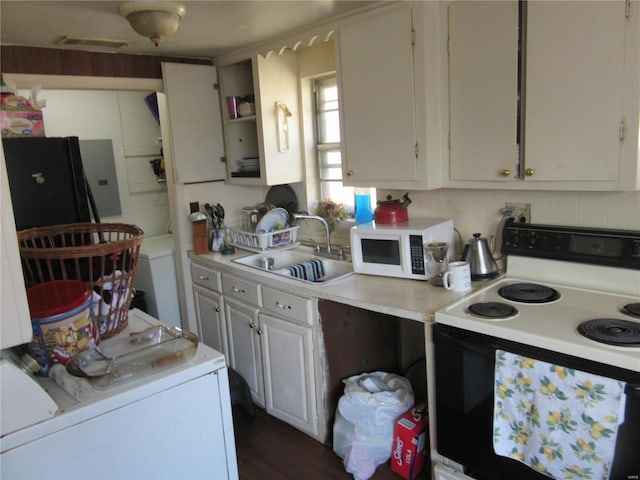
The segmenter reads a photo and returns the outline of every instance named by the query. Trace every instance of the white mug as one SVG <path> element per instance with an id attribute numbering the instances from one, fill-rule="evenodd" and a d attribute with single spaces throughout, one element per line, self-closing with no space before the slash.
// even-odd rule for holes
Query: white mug
<path id="1" fill-rule="evenodd" d="M 449 263 L 447 271 L 443 275 L 443 284 L 446 289 L 458 292 L 465 292 L 471 289 L 471 283 L 470 266 L 468 262 L 460 261 Z"/>

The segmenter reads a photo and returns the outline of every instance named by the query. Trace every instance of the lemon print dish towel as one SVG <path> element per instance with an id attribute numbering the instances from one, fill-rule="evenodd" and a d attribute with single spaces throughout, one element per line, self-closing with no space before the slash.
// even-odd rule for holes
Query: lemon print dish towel
<path id="1" fill-rule="evenodd" d="M 619 421 L 624 418 L 625 398 L 623 382 L 536 360 L 500 350 L 496 350 L 494 402 L 493 442 L 496 454 L 517 460 L 553 479 L 598 480 L 608 480 L 614 453 Z"/>

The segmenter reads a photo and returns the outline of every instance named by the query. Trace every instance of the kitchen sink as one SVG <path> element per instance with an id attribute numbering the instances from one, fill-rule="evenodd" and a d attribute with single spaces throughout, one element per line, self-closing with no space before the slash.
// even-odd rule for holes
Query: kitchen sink
<path id="1" fill-rule="evenodd" d="M 252 254 L 232 260 L 234 262 L 306 283 L 317 284 L 334 282 L 354 274 L 353 266 L 350 260 L 340 260 L 322 257 L 315 254 L 314 248 L 300 246 L 292 249 L 265 252 Z M 307 278 L 303 278 L 306 270 Z"/>

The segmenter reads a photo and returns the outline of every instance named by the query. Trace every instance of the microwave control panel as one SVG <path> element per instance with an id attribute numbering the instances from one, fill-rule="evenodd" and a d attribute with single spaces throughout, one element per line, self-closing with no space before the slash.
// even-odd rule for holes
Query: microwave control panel
<path id="1" fill-rule="evenodd" d="M 419 275 L 425 275 L 425 263 L 424 254 L 423 239 L 421 235 L 410 235 L 409 239 L 410 247 L 410 253 L 412 273 Z"/>

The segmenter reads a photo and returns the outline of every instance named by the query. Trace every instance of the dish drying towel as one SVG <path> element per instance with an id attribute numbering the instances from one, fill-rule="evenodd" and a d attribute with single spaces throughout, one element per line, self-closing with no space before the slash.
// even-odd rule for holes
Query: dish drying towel
<path id="1" fill-rule="evenodd" d="M 609 478 L 609 473 L 614 454 L 619 422 L 623 419 L 626 397 L 624 393 L 625 383 L 615 380 L 551 364 L 503 351 L 496 350 L 494 403 L 493 442 L 495 454 L 515 459 L 554 479 L 574 479 L 605 480 Z"/>
<path id="2" fill-rule="evenodd" d="M 325 273 L 323 262 L 319 259 L 313 259 L 308 261 L 287 267 L 287 270 L 290 276 L 297 278 L 315 282 L 319 281 L 324 277 Z"/>

